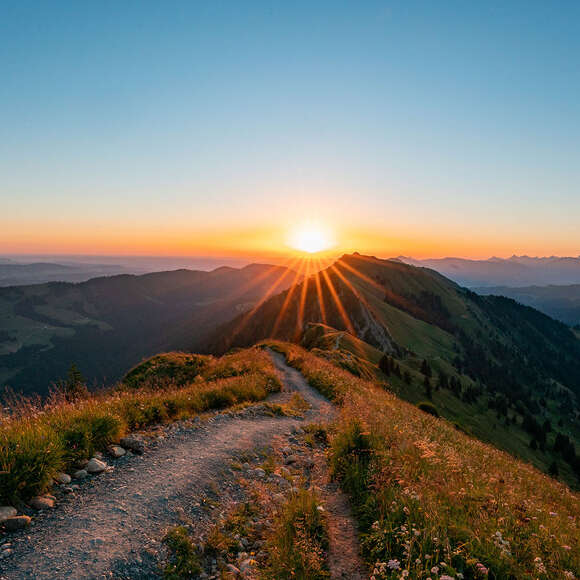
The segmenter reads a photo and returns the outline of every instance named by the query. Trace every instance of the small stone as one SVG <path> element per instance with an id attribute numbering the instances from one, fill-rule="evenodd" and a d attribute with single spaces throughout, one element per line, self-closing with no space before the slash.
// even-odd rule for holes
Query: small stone
<path id="1" fill-rule="evenodd" d="M 0 509 L 0 524 L 9 518 L 16 516 L 17 512 L 17 511 L 14 507 L 10 506 L 1 506 Z"/>
<path id="2" fill-rule="evenodd" d="M 71 476 L 65 473 L 58 473 L 56 477 L 55 476 L 55 480 L 57 483 L 65 485 L 70 484 L 71 480 Z"/>
<path id="3" fill-rule="evenodd" d="M 131 451 L 137 454 L 143 454 L 145 447 L 144 439 L 140 436 L 135 434 L 124 437 L 120 440 L 120 445 L 126 449 Z"/>
<path id="4" fill-rule="evenodd" d="M 313 468 L 315 464 L 312 458 L 308 457 L 304 459 L 303 463 L 304 467 L 308 469 L 312 469 Z"/>
<path id="5" fill-rule="evenodd" d="M 14 531 L 22 529 L 28 527 L 30 524 L 31 520 L 30 516 L 22 515 L 20 516 L 15 516 L 7 519 L 2 523 L 7 531 Z"/>
<path id="6" fill-rule="evenodd" d="M 79 480 L 85 479 L 88 475 L 88 474 L 87 470 L 83 469 L 80 469 L 73 474 L 74 479 Z"/>
<path id="7" fill-rule="evenodd" d="M 73 493 L 74 489 L 73 490 L 72 486 L 66 486 L 66 485 L 62 487 L 62 491 L 65 493 Z"/>
<path id="8" fill-rule="evenodd" d="M 285 460 L 285 464 L 288 465 L 290 465 L 295 463 L 298 461 L 298 457 L 295 455 L 289 455 Z"/>
<path id="9" fill-rule="evenodd" d="M 266 473 L 264 469 L 260 468 L 255 468 L 253 471 L 254 475 L 257 477 L 258 477 L 262 478 L 266 476 Z"/>
<path id="10" fill-rule="evenodd" d="M 107 448 L 108 453 L 111 457 L 115 458 L 119 458 L 125 455 L 126 454 L 126 450 L 122 447 L 117 445 L 112 445 Z"/>
<path id="11" fill-rule="evenodd" d="M 88 463 L 88 459 L 83 459 L 76 462 L 75 461 L 75 466 L 78 470 L 85 469 Z"/>
<path id="12" fill-rule="evenodd" d="M 93 457 L 87 465 L 87 472 L 91 474 L 96 474 L 101 473 L 106 470 L 107 464 L 100 460 L 95 457 Z"/>
<path id="13" fill-rule="evenodd" d="M 54 507 L 54 501 L 51 497 L 43 496 L 38 496 L 31 499 L 29 503 L 30 507 L 37 510 L 50 509 Z"/>

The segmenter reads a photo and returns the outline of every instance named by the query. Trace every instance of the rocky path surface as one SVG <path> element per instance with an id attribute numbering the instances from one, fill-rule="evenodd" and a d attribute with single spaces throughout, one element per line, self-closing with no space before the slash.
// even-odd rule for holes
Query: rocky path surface
<path id="1" fill-rule="evenodd" d="M 268 446 L 274 437 L 287 434 L 305 422 L 297 418 L 263 416 L 248 409 L 240 413 L 224 413 L 197 423 L 191 421 L 172 428 L 142 455 L 120 461 L 112 471 L 93 478 L 75 495 L 64 497 L 56 508 L 37 517 L 34 526 L 10 539 L 12 550 L 10 557 L 0 561 L 0 576 L 1 580 L 32 579 L 60 579 L 153 578 L 152 567 L 140 566 L 143 552 L 156 553 L 167 528 L 178 523 L 180 514 L 192 515 L 201 504 L 208 488 L 223 488 L 232 485 L 231 459 L 245 451 Z M 306 414 L 305 421 L 327 421 L 334 417 L 336 410 L 324 397 L 310 387 L 299 372 L 287 366 L 282 355 L 271 353 L 283 380 L 283 391 L 271 399 L 281 403 L 297 390 L 310 403 L 311 409 Z M 331 512 L 331 526 L 338 530 L 339 541 L 357 542 L 351 518 L 339 513 L 340 523 L 336 528 Z M 338 500 L 339 511 L 345 512 L 344 502 Z M 346 577 L 341 573 L 332 575 L 336 578 Z M 330 497 L 329 507 L 337 501 Z"/>

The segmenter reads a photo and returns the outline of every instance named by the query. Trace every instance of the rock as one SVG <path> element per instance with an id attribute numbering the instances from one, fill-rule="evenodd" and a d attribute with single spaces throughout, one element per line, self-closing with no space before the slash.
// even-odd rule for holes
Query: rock
<path id="1" fill-rule="evenodd" d="M 287 446 L 284 447 L 283 446 L 281 450 L 284 455 L 290 455 L 292 452 L 291 448 Z"/>
<path id="2" fill-rule="evenodd" d="M 304 467 L 308 469 L 312 469 L 313 468 L 315 464 L 312 458 L 308 457 L 304 459 L 303 462 Z"/>
<path id="3" fill-rule="evenodd" d="M 288 465 L 290 465 L 295 463 L 298 461 L 298 457 L 295 455 L 289 455 L 285 460 L 285 464 Z"/>
<path id="4" fill-rule="evenodd" d="M 7 531 L 14 531 L 22 529 L 28 527 L 30 524 L 31 520 L 30 516 L 22 515 L 20 516 L 14 516 L 7 519 L 2 523 Z"/>
<path id="5" fill-rule="evenodd" d="M 88 463 L 88 459 L 83 459 L 76 462 L 75 463 L 75 468 L 79 470 L 85 469 Z"/>
<path id="6" fill-rule="evenodd" d="M 289 477 L 291 474 L 290 470 L 287 468 L 282 466 L 282 467 L 279 468 L 279 472 L 282 477 Z"/>
<path id="7" fill-rule="evenodd" d="M 130 436 L 123 437 L 120 441 L 120 445 L 126 449 L 131 451 L 137 454 L 143 454 L 145 449 L 145 445 L 144 441 L 142 437 L 138 435 L 128 435 Z"/>
<path id="8" fill-rule="evenodd" d="M 278 486 L 283 489 L 287 489 L 291 487 L 291 484 L 287 479 L 283 478 L 279 478 L 277 481 Z"/>
<path id="9" fill-rule="evenodd" d="M 73 490 L 72 486 L 67 486 L 65 484 L 62 488 L 62 491 L 65 493 L 73 493 L 74 489 Z"/>
<path id="10" fill-rule="evenodd" d="M 115 458 L 119 458 L 125 455 L 126 454 L 126 450 L 122 447 L 117 445 L 112 445 L 107 448 L 108 453 L 111 457 Z"/>
<path id="11" fill-rule="evenodd" d="M 85 479 L 88 475 L 88 474 L 87 470 L 83 469 L 80 469 L 73 474 L 74 479 L 79 480 Z"/>
<path id="12" fill-rule="evenodd" d="M 0 506 L 0 523 L 1 523 L 12 517 L 16 516 L 17 512 L 17 511 L 14 507 L 10 506 Z"/>
<path id="13" fill-rule="evenodd" d="M 38 496 L 33 498 L 29 501 L 29 505 L 34 509 L 39 510 L 50 509 L 54 507 L 54 501 L 51 497 L 43 496 Z"/>
<path id="14" fill-rule="evenodd" d="M 258 477 L 262 478 L 266 476 L 266 473 L 264 469 L 260 468 L 256 468 L 253 470 L 253 474 L 257 477 Z"/>
<path id="15" fill-rule="evenodd" d="M 97 474 L 102 472 L 106 470 L 107 464 L 100 460 L 94 457 L 89 462 L 87 465 L 87 472 L 91 474 Z"/>
<path id="16" fill-rule="evenodd" d="M 55 481 L 60 484 L 66 485 L 70 484 L 71 480 L 71 476 L 65 473 L 60 473 L 55 477 Z"/>

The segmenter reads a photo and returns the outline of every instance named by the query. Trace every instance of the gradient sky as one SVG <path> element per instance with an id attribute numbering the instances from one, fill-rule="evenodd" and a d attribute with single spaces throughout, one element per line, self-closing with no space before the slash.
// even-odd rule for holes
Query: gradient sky
<path id="1" fill-rule="evenodd" d="M 462 256 L 580 254 L 580 2 L 516 1 L 334 2 L 52 1 L 0 0 L 0 253 L 280 254 L 289 230 L 304 220 L 316 220 L 334 231 L 340 249 L 357 249 L 379 255 Z"/>

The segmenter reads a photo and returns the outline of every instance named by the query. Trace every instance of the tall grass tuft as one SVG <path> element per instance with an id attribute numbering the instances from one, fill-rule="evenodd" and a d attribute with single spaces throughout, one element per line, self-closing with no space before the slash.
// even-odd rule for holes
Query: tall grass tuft
<path id="1" fill-rule="evenodd" d="M 326 562 L 326 551 L 328 547 L 328 537 L 326 523 L 322 514 L 318 509 L 317 499 L 313 492 L 301 489 L 296 494 L 292 494 L 274 523 L 274 530 L 269 542 L 270 566 L 270 577 L 282 580 L 321 580 L 330 578 Z"/>

